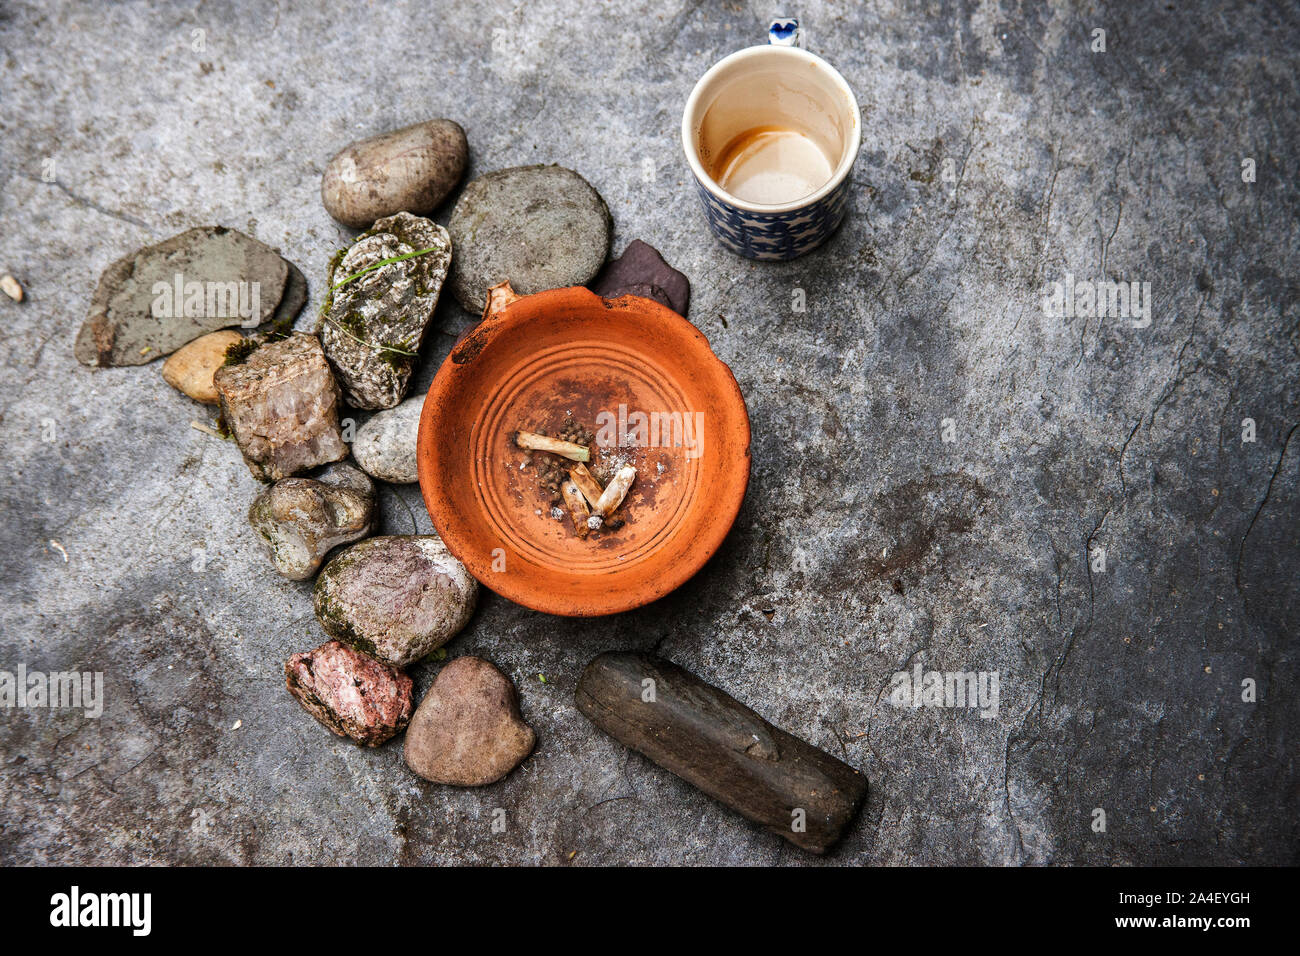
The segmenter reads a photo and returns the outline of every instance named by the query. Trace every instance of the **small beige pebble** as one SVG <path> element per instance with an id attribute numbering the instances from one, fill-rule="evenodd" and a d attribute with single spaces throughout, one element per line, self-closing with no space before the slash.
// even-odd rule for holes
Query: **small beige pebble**
<path id="1" fill-rule="evenodd" d="M 15 302 L 22 302 L 24 298 L 24 291 L 20 283 L 11 275 L 7 274 L 0 278 L 0 289 L 10 298 Z"/>
<path id="2" fill-rule="evenodd" d="M 242 341 L 242 335 L 228 329 L 204 335 L 190 342 L 168 357 L 162 367 L 161 373 L 167 383 L 194 400 L 210 405 L 218 404 L 217 392 L 213 383 L 213 374 L 225 363 L 226 351 L 231 344 Z"/>

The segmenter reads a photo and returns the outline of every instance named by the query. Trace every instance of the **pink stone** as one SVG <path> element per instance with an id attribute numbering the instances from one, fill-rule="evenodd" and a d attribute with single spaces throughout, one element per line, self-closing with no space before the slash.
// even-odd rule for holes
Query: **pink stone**
<path id="1" fill-rule="evenodd" d="M 287 689 L 309 713 L 336 734 L 348 737 L 365 746 L 379 746 L 406 727 L 413 712 L 413 681 L 397 669 L 336 641 L 330 641 L 312 651 L 293 655 L 285 665 Z"/>

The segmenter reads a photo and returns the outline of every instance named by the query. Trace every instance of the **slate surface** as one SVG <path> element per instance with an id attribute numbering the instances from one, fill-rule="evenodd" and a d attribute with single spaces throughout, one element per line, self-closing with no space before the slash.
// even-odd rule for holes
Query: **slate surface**
<path id="1" fill-rule="evenodd" d="M 304 12 L 269 3 L 6 3 L 0 17 L 0 268 L 23 280 L 29 302 L 0 301 L 0 441 L 0 669 L 103 671 L 106 707 L 98 720 L 69 709 L 0 711 L 0 862 L 462 863 L 816 863 L 595 731 L 573 706 L 573 685 L 587 660 L 606 648 L 652 648 L 868 774 L 870 802 L 831 863 L 1297 863 L 1296 636 L 1300 619 L 1300 336 L 1297 332 L 1297 55 L 1300 21 L 1293 4 L 800 3 L 810 48 L 834 62 L 861 95 L 867 135 L 854 173 L 858 210 L 825 248 L 793 263 L 756 265 L 720 251 L 707 235 L 677 144 L 680 109 L 694 80 L 720 56 L 763 37 L 766 6 L 652 3 L 619 9 L 488 2 L 474 17 L 382 4 Z M 233 447 L 189 427 L 209 414 L 166 386 L 154 367 L 90 370 L 76 365 L 71 346 L 102 268 L 126 252 L 195 225 L 220 221 L 280 248 L 310 280 L 305 328 L 319 305 L 327 259 L 350 235 L 327 217 L 317 197 L 322 166 L 347 141 L 439 114 L 461 121 L 472 145 L 472 176 L 504 166 L 559 161 L 600 189 L 616 221 L 614 252 L 643 237 L 693 279 L 691 318 L 735 371 L 754 421 L 753 484 L 729 542 L 697 578 L 658 605 L 612 619 L 574 622 L 537 615 L 491 595 L 450 651 L 485 655 L 515 679 L 539 749 L 502 784 L 470 792 L 427 785 L 403 769 L 398 743 L 367 752 L 330 736 L 283 691 L 282 661 L 321 642 L 307 584 L 282 581 L 260 554 L 244 514 L 258 488 Z M 1042 290 L 1066 277 L 1150 282 L 1153 321 L 1046 317 Z M 923 669 L 999 672 L 998 713 L 890 705 L 891 674 Z M 416 386 L 424 385 L 469 319 L 447 295 Z M 384 532 L 431 530 L 414 487 L 384 493 Z M 506 832 L 491 831 L 495 807 L 507 809 Z M 415 668 L 422 691 L 436 667 Z"/>

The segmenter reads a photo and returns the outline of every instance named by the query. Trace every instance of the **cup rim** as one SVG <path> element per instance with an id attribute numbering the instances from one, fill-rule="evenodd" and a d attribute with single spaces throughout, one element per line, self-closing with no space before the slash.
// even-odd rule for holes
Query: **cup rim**
<path id="1" fill-rule="evenodd" d="M 744 211 L 767 214 L 797 211 L 823 199 L 840 186 L 853 166 L 861 146 L 861 110 L 856 96 L 842 75 L 823 58 L 797 47 L 755 45 L 731 53 L 714 64 L 697 81 L 687 100 L 681 123 L 682 146 L 691 170 L 697 181 L 715 197 L 729 206 Z M 792 57 L 825 69 L 853 106 L 852 113 L 851 147 L 846 150 L 830 179 L 817 191 L 801 198 L 780 204 L 767 204 L 745 201 L 723 190 L 705 171 L 698 157 L 694 142 L 693 120 L 704 86 L 718 73 L 735 61 L 768 52 L 772 55 Z"/>

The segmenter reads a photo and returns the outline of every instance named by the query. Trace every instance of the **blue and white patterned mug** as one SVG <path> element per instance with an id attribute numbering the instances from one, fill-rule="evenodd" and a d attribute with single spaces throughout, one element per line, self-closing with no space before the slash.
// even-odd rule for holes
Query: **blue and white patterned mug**
<path id="1" fill-rule="evenodd" d="M 835 231 L 847 210 L 851 171 L 861 143 L 861 113 L 854 94 L 842 76 L 824 60 L 800 48 L 797 20 L 774 20 L 769 30 L 769 44 L 740 50 L 719 61 L 697 82 L 687 102 L 682 121 L 682 144 L 712 231 L 724 246 L 743 257 L 767 260 L 790 260 L 817 247 Z M 728 193 L 709 173 L 713 160 L 733 148 L 737 139 L 765 129 L 794 130 L 818 144 L 831 174 L 824 184 L 791 201 L 768 204 Z"/>

